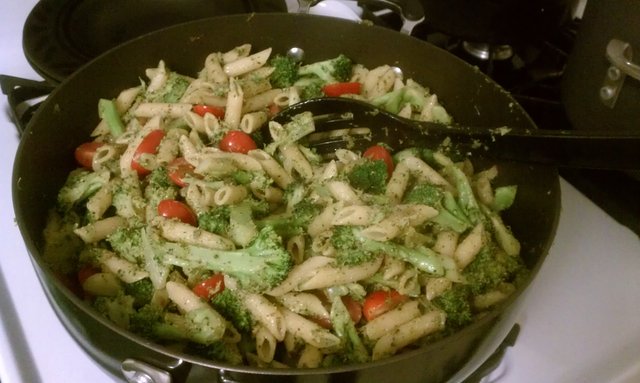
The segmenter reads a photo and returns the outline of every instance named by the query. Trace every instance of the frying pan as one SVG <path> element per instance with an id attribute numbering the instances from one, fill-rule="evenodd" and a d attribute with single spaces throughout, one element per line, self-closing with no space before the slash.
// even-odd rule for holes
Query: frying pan
<path id="1" fill-rule="evenodd" d="M 303 47 L 309 62 L 345 54 L 368 67 L 386 64 L 400 66 L 405 75 L 429 86 L 459 123 L 465 124 L 535 128 L 533 122 L 510 95 L 477 70 L 446 52 L 424 42 L 385 28 L 318 16 L 284 14 L 247 14 L 209 18 L 175 26 L 140 37 L 106 52 L 67 78 L 38 110 L 22 137 L 15 160 L 12 189 L 16 218 L 36 272 L 49 299 L 60 320 L 75 339 L 108 373 L 120 379 L 132 379 L 144 373 L 156 382 L 209 381 L 217 379 L 226 382 L 382 382 L 391 381 L 414 382 L 442 382 L 459 377 L 469 367 L 467 362 L 478 359 L 479 348 L 505 335 L 496 335 L 496 329 L 510 319 L 512 311 L 522 302 L 522 293 L 539 268 L 553 240 L 560 210 L 559 177 L 554 167 L 500 162 L 498 184 L 519 184 L 519 196 L 504 218 L 522 244 L 522 256 L 532 271 L 529 281 L 504 304 L 457 333 L 421 347 L 381 361 L 357 365 L 309 370 L 291 369 L 285 370 L 226 365 L 173 351 L 120 329 L 99 315 L 73 293 L 63 277 L 54 275 L 42 261 L 43 233 L 48 210 L 54 205 L 57 192 L 74 166 L 73 149 L 86 140 L 98 121 L 96 109 L 98 98 L 114 98 L 119 91 L 139 83 L 139 76 L 163 59 L 170 68 L 181 73 L 195 75 L 210 52 L 227 50 L 249 41 L 255 50 L 271 47 L 277 52 L 284 52 L 292 46 Z"/>

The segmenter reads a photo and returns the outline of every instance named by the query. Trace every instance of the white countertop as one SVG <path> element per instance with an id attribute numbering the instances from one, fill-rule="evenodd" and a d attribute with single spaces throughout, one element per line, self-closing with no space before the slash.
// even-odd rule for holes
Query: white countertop
<path id="1" fill-rule="evenodd" d="M 640 381 L 640 240 L 636 235 L 613 220 L 567 183 L 561 183 L 563 208 L 556 241 L 526 298 L 524 310 L 519 318 L 521 331 L 515 346 L 508 352 L 501 376 L 490 378 L 492 382 L 508 383 L 603 382 L 628 383 Z M 13 161 L 19 138 L 8 114 L 6 97 L 0 96 L 0 231 L 2 235 L 2 252 L 0 256 L 0 345 L 0 382 L 5 383 L 42 383 L 111 382 L 110 378 L 80 348 L 66 332 L 50 307 L 36 278 L 15 222 L 11 197 L 11 177 Z M 0 4 L 0 73 L 32 79 L 40 78 L 29 66 L 22 52 L 21 40 L 23 23 L 36 0 L 3 0 Z"/>

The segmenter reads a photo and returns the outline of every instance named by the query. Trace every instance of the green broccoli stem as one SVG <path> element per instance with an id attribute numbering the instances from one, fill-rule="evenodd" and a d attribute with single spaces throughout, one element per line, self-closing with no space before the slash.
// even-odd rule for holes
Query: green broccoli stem
<path id="1" fill-rule="evenodd" d="M 447 270 L 440 256 L 434 251 L 425 247 L 411 248 L 392 242 L 381 242 L 362 237 L 361 233 L 356 233 L 356 237 L 360 242 L 363 249 L 370 252 L 386 254 L 395 258 L 402 260 L 411 264 L 418 269 L 434 276 L 444 276 Z"/>
<path id="2" fill-rule="evenodd" d="M 111 100 L 104 99 L 100 99 L 98 104 L 99 114 L 100 118 L 104 120 L 109 128 L 112 136 L 115 137 L 119 137 L 125 131 L 124 125 L 121 119 L 114 102 Z"/>
<path id="3" fill-rule="evenodd" d="M 368 351 L 361 339 L 341 296 L 330 288 L 328 292 L 332 302 L 330 314 L 332 324 L 334 330 L 340 339 L 345 353 L 344 357 L 348 362 L 363 363 L 370 360 L 370 356 Z"/>
<path id="4" fill-rule="evenodd" d="M 190 268 L 197 267 L 224 273 L 236 279 L 242 288 L 253 292 L 262 292 L 273 288 L 284 280 L 292 266 L 291 256 L 283 246 L 281 239 L 271 227 L 267 226 L 260 231 L 255 239 L 248 247 L 235 250 L 220 250 L 169 242 L 163 243 L 163 263 L 181 267 Z"/>

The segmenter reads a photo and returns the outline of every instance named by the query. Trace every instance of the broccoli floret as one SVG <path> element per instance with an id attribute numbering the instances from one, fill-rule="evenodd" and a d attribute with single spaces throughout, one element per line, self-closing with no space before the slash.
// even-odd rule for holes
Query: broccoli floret
<path id="1" fill-rule="evenodd" d="M 171 312 L 166 312 L 161 308 L 153 304 L 148 304 L 131 314 L 128 329 L 133 332 L 153 340 L 160 341 L 189 341 L 204 345 L 209 345 L 219 341 L 224 330 L 221 326 L 220 320 L 224 321 L 220 315 L 209 307 L 203 307 L 194 309 L 184 314 L 178 314 Z"/>
<path id="2" fill-rule="evenodd" d="M 169 72 L 164 86 L 152 93 L 147 95 L 147 101 L 152 102 L 173 103 L 177 103 L 182 97 L 192 81 L 187 77 L 174 72 Z"/>
<path id="3" fill-rule="evenodd" d="M 328 60 L 319 61 L 301 66 L 298 71 L 298 76 L 314 76 L 319 78 L 326 83 L 343 82 L 348 81 L 351 77 L 353 66 L 354 65 L 352 60 L 343 54 L 341 54 L 336 57 Z"/>
<path id="4" fill-rule="evenodd" d="M 286 238 L 306 233 L 307 228 L 312 219 L 321 212 L 322 206 L 308 199 L 304 199 L 294 205 L 291 211 L 286 213 L 271 215 L 261 220 L 256 221 L 256 224 L 259 228 L 270 227 L 279 235 Z"/>
<path id="5" fill-rule="evenodd" d="M 481 294 L 494 289 L 504 282 L 514 283 L 516 284 L 528 275 L 528 270 L 519 256 L 514 256 L 508 255 L 492 246 L 488 245 L 481 250 L 470 264 L 465 267 L 462 274 L 470 290 L 474 295 Z"/>
<path id="6" fill-rule="evenodd" d="M 136 312 L 133 306 L 134 302 L 134 298 L 123 294 L 119 294 L 113 297 L 109 296 L 102 296 L 98 297 L 92 302 L 92 306 L 100 313 L 108 319 L 119 326 L 125 328 L 125 329 L 130 327 L 130 322 L 131 318 Z"/>
<path id="7" fill-rule="evenodd" d="M 161 201 L 165 199 L 175 199 L 178 193 L 178 187 L 169 179 L 167 168 L 163 166 L 161 166 L 154 169 L 147 178 L 147 185 L 144 191 L 145 198 L 147 199 L 150 206 L 156 206 Z"/>
<path id="8" fill-rule="evenodd" d="M 363 159 L 348 172 L 347 177 L 351 186 L 352 186 L 366 193 L 377 194 L 382 194 L 386 188 L 386 183 L 388 175 L 387 166 L 385 162 L 381 160 Z"/>
<path id="9" fill-rule="evenodd" d="M 106 185 L 110 177 L 109 171 L 103 171 L 93 172 L 83 169 L 75 169 L 70 173 L 58 194 L 57 199 L 58 206 L 62 212 L 67 212 L 79 203 L 89 198 L 98 190 Z"/>
<path id="10" fill-rule="evenodd" d="M 275 69 L 269 78 L 271 85 L 276 88 L 284 88 L 289 87 L 295 83 L 298 78 L 298 74 L 299 62 L 293 59 L 292 57 L 284 55 L 274 55 L 269 61 L 268 65 Z"/>
<path id="11" fill-rule="evenodd" d="M 448 191 L 446 191 L 439 187 L 428 183 L 422 183 L 416 185 L 407 192 L 404 198 L 404 203 L 422 204 L 430 206 L 438 210 L 438 215 L 430 220 L 444 229 L 449 229 L 461 233 L 468 229 L 472 224 L 460 207 L 452 194 Z"/>
<path id="12" fill-rule="evenodd" d="M 130 226 L 122 227 L 117 230 L 106 238 L 107 241 L 113 250 L 121 257 L 133 263 L 141 265 L 145 270 L 149 272 L 149 277 L 156 289 L 163 287 L 170 270 L 169 266 L 165 265 L 161 262 L 162 246 L 165 243 L 153 229 L 142 224 L 133 224 Z"/>
<path id="13" fill-rule="evenodd" d="M 270 289 L 281 283 L 287 276 L 292 266 L 292 257 L 283 246 L 282 240 L 269 225 L 260 230 L 256 237 L 247 247 L 235 250 L 226 251 L 168 242 L 164 244 L 163 258 L 165 263 L 183 267 L 197 267 L 223 273 L 232 277 L 237 280 L 241 288 L 255 292 L 262 292 Z"/>
<path id="14" fill-rule="evenodd" d="M 129 325 L 128 329 L 133 332 L 146 338 L 156 341 L 182 341 L 188 339 L 188 328 L 186 320 L 176 314 L 171 314 L 167 315 L 162 308 L 154 304 L 147 304 L 130 314 Z"/>
<path id="15" fill-rule="evenodd" d="M 144 278 L 135 282 L 126 284 L 124 286 L 124 293 L 134 298 L 133 306 L 137 308 L 141 307 L 150 303 L 153 297 L 155 290 L 152 281 L 148 278 Z"/>
<path id="16" fill-rule="evenodd" d="M 334 226 L 330 241 L 336 252 L 336 262 L 340 265 L 350 266 L 357 265 L 373 260 L 377 256 L 376 252 L 365 250 L 361 245 L 361 243 L 354 234 L 354 229 L 350 226 Z"/>
<path id="17" fill-rule="evenodd" d="M 113 251 L 123 258 L 131 262 L 136 263 L 139 261 L 138 257 L 142 258 L 143 246 L 142 234 L 143 236 L 142 226 L 138 225 L 132 225 L 130 226 L 123 226 L 118 229 L 107 237 L 106 239 Z"/>
<path id="18" fill-rule="evenodd" d="M 370 239 L 362 235 L 360 227 L 350 226 L 346 226 L 338 231 L 339 236 L 334 241 L 332 236 L 332 242 L 337 242 L 339 253 L 347 253 L 350 248 L 356 261 L 352 261 L 357 264 L 361 258 L 365 259 L 372 256 L 371 254 L 386 254 L 409 263 L 418 269 L 426 273 L 436 276 L 443 276 L 447 271 L 448 267 L 438 255 L 431 249 L 424 247 L 411 248 L 394 242 L 389 241 L 383 242 Z M 361 254 L 357 254 L 358 248 Z M 340 251 L 341 247 L 346 250 Z"/>
<path id="19" fill-rule="evenodd" d="M 198 226 L 204 230 L 217 234 L 226 236 L 229 229 L 230 221 L 230 214 L 229 205 L 224 205 L 220 206 L 217 206 L 209 210 L 198 215 Z"/>
<path id="20" fill-rule="evenodd" d="M 80 237 L 75 234 L 74 230 L 80 221 L 80 217 L 72 211 L 62 215 L 53 208 L 49 213 L 46 226 L 43 232 L 44 239 L 43 258 L 50 267 L 61 275 L 68 275 L 74 272 L 76 268 L 78 260 L 78 254 L 84 246 L 84 243 Z"/>
<path id="21" fill-rule="evenodd" d="M 228 289 L 224 289 L 223 291 L 213 296 L 211 300 L 211 303 L 217 311 L 234 325 L 236 329 L 242 332 L 249 333 L 251 332 L 253 324 L 253 320 L 250 314 L 236 293 L 232 290 Z"/>
<path id="22" fill-rule="evenodd" d="M 321 80 L 317 79 L 305 79 L 307 78 L 297 81 L 295 85 L 299 90 L 301 100 L 306 100 L 323 97 L 324 93 L 322 89 L 324 84 Z"/>
<path id="23" fill-rule="evenodd" d="M 458 329 L 470 323 L 473 317 L 472 301 L 472 294 L 469 286 L 462 284 L 455 284 L 450 288 L 432 300 L 433 304 L 442 310 L 446 313 L 446 325 L 448 330 L 453 330 Z"/>

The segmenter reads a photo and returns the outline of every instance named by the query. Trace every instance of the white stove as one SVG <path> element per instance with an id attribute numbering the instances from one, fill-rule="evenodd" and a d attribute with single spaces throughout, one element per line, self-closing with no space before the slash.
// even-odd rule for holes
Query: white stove
<path id="1" fill-rule="evenodd" d="M 640 239 L 632 231 L 617 223 L 566 182 L 562 181 L 562 211 L 556 239 L 540 272 L 528 291 L 517 319 L 521 329 L 514 347 L 509 348 L 499 368 L 482 382 L 511 383 L 602 382 L 625 383 L 640 382 Z M 112 378 L 78 346 L 62 326 L 47 301 L 33 269 L 15 221 L 11 197 L 11 181 L 13 160 L 19 141 L 17 131 L 10 119 L 6 97 L 2 96 L 0 102 L 0 224 L 2 250 L 0 256 L 0 383 L 38 383 L 113 382 Z M 0 4 L 0 73 L 37 80 L 41 79 L 27 63 L 22 50 L 22 28 L 28 14 L 37 2 L 33 0 L 3 0 Z"/>

